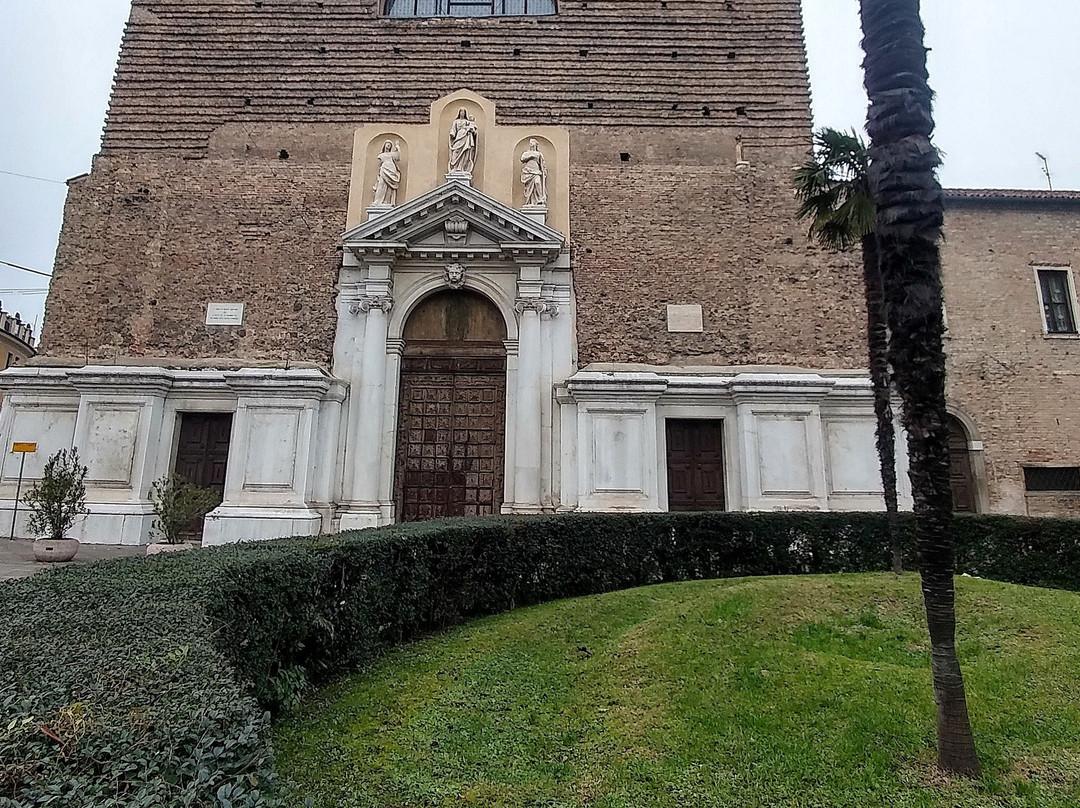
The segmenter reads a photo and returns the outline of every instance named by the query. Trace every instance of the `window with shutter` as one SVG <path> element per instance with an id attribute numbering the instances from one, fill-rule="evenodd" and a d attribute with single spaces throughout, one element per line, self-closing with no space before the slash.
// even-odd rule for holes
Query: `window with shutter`
<path id="1" fill-rule="evenodd" d="M 1043 307 L 1045 329 L 1048 334 L 1077 334 L 1073 296 L 1068 269 L 1037 269 L 1039 289 Z"/>

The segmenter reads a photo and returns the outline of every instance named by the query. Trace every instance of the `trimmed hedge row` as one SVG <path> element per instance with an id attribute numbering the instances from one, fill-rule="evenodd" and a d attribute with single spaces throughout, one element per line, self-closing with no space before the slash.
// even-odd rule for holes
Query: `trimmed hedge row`
<path id="1" fill-rule="evenodd" d="M 874 514 L 779 514 L 583 515 L 432 522 L 314 539 L 296 539 L 70 569 L 0 586 L 0 808 L 35 806 L 275 806 L 284 790 L 274 777 L 268 712 L 294 705 L 307 684 L 362 665 L 394 644 L 479 616 L 560 598 L 670 581 L 753 575 L 871 571 L 888 569 L 884 517 Z M 1080 521 L 969 517 L 955 523 L 961 571 L 1021 583 L 1080 589 Z"/>

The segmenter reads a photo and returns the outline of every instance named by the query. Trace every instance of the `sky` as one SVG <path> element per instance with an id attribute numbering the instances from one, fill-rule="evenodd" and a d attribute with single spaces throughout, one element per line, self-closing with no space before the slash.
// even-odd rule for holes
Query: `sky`
<path id="1" fill-rule="evenodd" d="M 932 85 L 936 92 L 937 145 L 946 153 L 941 180 L 948 187 L 1047 188 L 1037 151 L 1047 156 L 1056 189 L 1080 189 L 1080 49 L 1074 42 L 1080 27 L 1080 2 L 1068 0 L 923 0 Z M 66 187 L 62 181 L 90 170 L 91 157 L 97 152 L 129 0 L 0 0 L 5 25 L 0 26 L 0 259 L 50 273 L 62 218 Z M 803 0 L 816 126 L 861 127 L 867 105 L 862 86 L 858 0 Z M 0 299 L 4 309 L 40 326 L 48 279 L 0 265 Z M 43 179 L 25 179 L 11 174 L 24 174 Z"/>

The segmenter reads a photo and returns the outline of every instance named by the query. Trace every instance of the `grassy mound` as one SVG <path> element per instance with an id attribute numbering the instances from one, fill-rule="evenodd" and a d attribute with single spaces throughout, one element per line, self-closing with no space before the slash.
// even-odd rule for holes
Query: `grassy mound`
<path id="1" fill-rule="evenodd" d="M 944 781 L 932 768 L 934 719 L 927 647 L 917 577 L 878 574 L 726 580 L 672 584 L 557 602 L 482 620 L 395 651 L 361 674 L 334 685 L 277 727 L 278 770 L 298 781 L 317 806 L 399 808 L 475 805 L 490 808 L 653 808 L 711 806 L 990 808 L 1073 808 L 1080 799 L 1080 595 L 969 579 L 959 581 L 960 650 L 985 777 L 978 783 Z"/>

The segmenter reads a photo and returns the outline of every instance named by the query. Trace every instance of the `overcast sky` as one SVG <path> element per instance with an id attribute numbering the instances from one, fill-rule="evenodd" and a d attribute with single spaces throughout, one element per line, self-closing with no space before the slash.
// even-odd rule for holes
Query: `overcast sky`
<path id="1" fill-rule="evenodd" d="M 1070 0 L 922 0 L 931 54 L 931 82 L 937 93 L 938 144 L 947 154 L 941 178 L 946 186 L 1046 188 L 1036 150 L 1048 156 L 1056 189 L 1080 189 L 1080 49 L 1074 40 L 1080 28 L 1080 3 Z M 0 0 L 4 22 L 0 33 L 0 170 L 60 181 L 87 171 L 99 145 L 106 106 L 129 0 Z M 845 128 L 863 123 L 866 103 L 861 84 L 858 0 L 804 0 L 816 124 Z M 66 190 L 65 185 L 0 174 L 0 260 L 51 272 Z M 45 295 L 16 293 L 12 289 L 43 290 L 48 279 L 0 266 L 0 298 L 5 309 L 40 323 Z"/>

